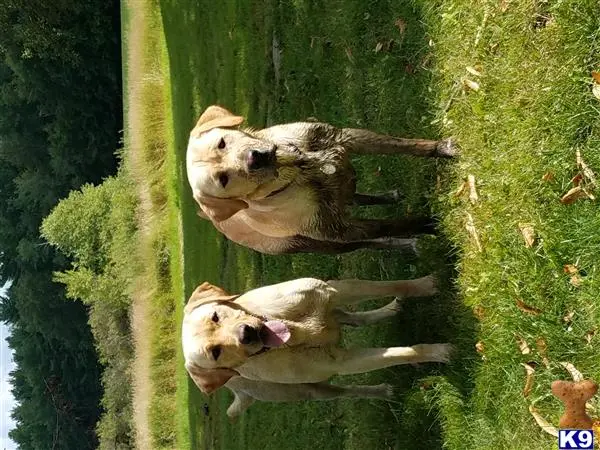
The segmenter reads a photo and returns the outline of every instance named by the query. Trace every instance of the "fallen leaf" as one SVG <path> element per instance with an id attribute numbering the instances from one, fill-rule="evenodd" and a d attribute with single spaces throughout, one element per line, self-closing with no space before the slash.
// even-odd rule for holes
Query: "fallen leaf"
<path id="1" fill-rule="evenodd" d="M 475 204 L 479 199 L 478 195 L 476 190 L 475 179 L 474 175 L 469 174 L 467 180 L 468 185 L 469 189 L 469 199 L 471 203 L 471 204 Z"/>
<path id="2" fill-rule="evenodd" d="M 476 305 L 473 309 L 473 312 L 476 318 L 481 321 L 484 317 L 485 316 L 485 312 L 484 308 L 480 305 Z"/>
<path id="3" fill-rule="evenodd" d="M 353 57 L 351 49 L 348 47 L 347 46 L 344 50 L 347 57 L 350 62 L 354 63 L 354 57 Z"/>
<path id="4" fill-rule="evenodd" d="M 466 69 L 469 73 L 475 76 L 482 76 L 482 75 L 478 70 L 473 67 L 469 66 L 467 66 Z"/>
<path id="5" fill-rule="evenodd" d="M 476 351 L 479 353 L 484 353 L 485 348 L 483 343 L 482 341 L 478 341 L 475 345 Z"/>
<path id="6" fill-rule="evenodd" d="M 566 204 L 572 204 L 579 199 L 584 198 L 589 198 L 587 192 L 580 186 L 576 186 L 568 191 L 561 199 L 561 203 Z"/>
<path id="7" fill-rule="evenodd" d="M 526 224 L 520 223 L 519 226 L 522 235 L 525 241 L 525 244 L 526 248 L 530 248 L 534 246 L 535 240 L 535 232 L 533 226 L 530 224 Z"/>
<path id="8" fill-rule="evenodd" d="M 507 11 L 508 7 L 510 4 L 510 0 L 501 0 L 500 3 L 500 9 L 503 13 Z"/>
<path id="9" fill-rule="evenodd" d="M 474 224 L 473 218 L 471 214 L 467 212 L 467 222 L 465 226 L 467 230 L 473 239 L 479 252 L 482 252 L 482 247 L 480 241 L 478 232 Z"/>
<path id="10" fill-rule="evenodd" d="M 591 74 L 595 82 L 600 84 L 600 72 L 592 71 Z"/>
<path id="11" fill-rule="evenodd" d="M 540 427 L 544 431 L 549 434 L 555 437 L 558 437 L 558 432 L 557 428 L 553 426 L 544 419 L 536 410 L 533 405 L 529 405 L 529 410 L 531 414 L 534 418 L 536 422 Z"/>
<path id="12" fill-rule="evenodd" d="M 542 176 L 542 180 L 546 182 L 552 181 L 554 178 L 554 174 L 551 172 L 547 172 Z"/>
<path id="13" fill-rule="evenodd" d="M 581 372 L 571 363 L 567 362 L 560 362 L 560 365 L 568 371 L 572 378 L 574 382 L 579 382 L 583 380 L 583 376 Z"/>
<path id="14" fill-rule="evenodd" d="M 577 275 L 573 275 L 570 279 L 570 284 L 575 287 L 580 287 L 583 281 L 582 277 L 580 275 L 576 274 Z"/>
<path id="15" fill-rule="evenodd" d="M 570 274 L 570 275 L 579 273 L 579 270 L 577 266 L 573 264 L 565 264 L 563 267 L 563 271 L 568 274 Z"/>
<path id="16" fill-rule="evenodd" d="M 563 321 L 566 323 L 570 323 L 572 320 L 576 312 L 572 311 L 568 313 L 563 317 Z"/>
<path id="17" fill-rule="evenodd" d="M 577 175 L 573 177 L 570 181 L 575 187 L 580 186 L 581 182 L 583 179 L 583 175 L 581 174 L 577 174 Z"/>
<path id="18" fill-rule="evenodd" d="M 381 51 L 383 47 L 383 43 L 382 42 L 378 42 L 375 48 L 375 53 L 377 53 Z"/>
<path id="19" fill-rule="evenodd" d="M 594 83 L 594 84 L 592 88 L 592 92 L 595 97 L 600 100 L 600 84 Z"/>
<path id="20" fill-rule="evenodd" d="M 543 312 L 542 311 L 541 309 L 528 305 L 525 303 L 520 299 L 516 299 L 516 302 L 517 306 L 521 311 L 531 315 L 538 315 Z"/>
<path id="21" fill-rule="evenodd" d="M 519 349 L 523 355 L 527 355 L 531 353 L 531 350 L 529 346 L 525 340 L 519 336 L 515 335 L 516 338 L 518 343 Z"/>
<path id="22" fill-rule="evenodd" d="M 524 367 L 526 371 L 526 380 L 525 385 L 523 391 L 523 396 L 526 397 L 530 394 L 531 391 L 533 386 L 534 376 L 535 371 L 533 367 L 528 364 L 522 364 Z"/>
<path id="23" fill-rule="evenodd" d="M 464 79 L 463 82 L 464 85 L 470 89 L 477 92 L 478 90 L 479 92 L 480 87 L 479 83 L 476 82 L 469 79 Z"/>
<path id="24" fill-rule="evenodd" d="M 406 23 L 403 19 L 399 18 L 394 23 L 394 24 L 398 29 L 400 33 L 400 34 L 404 34 L 406 27 Z"/>
<path id="25" fill-rule="evenodd" d="M 536 348 L 538 352 L 541 356 L 547 356 L 547 345 L 546 341 L 542 338 L 538 338 L 537 340 L 536 338 Z"/>
<path id="26" fill-rule="evenodd" d="M 542 338 L 538 338 L 536 341 L 536 348 L 538 352 L 542 358 L 542 362 L 544 366 L 548 368 L 550 364 L 548 359 L 547 356 L 547 346 L 546 341 Z"/>
<path id="27" fill-rule="evenodd" d="M 467 181 L 463 181 L 463 182 L 456 191 L 453 195 L 456 197 L 460 197 L 466 190 L 468 185 Z"/>
<path id="28" fill-rule="evenodd" d="M 591 345 L 592 340 L 596 333 L 596 329 L 594 329 L 587 332 L 584 337 L 588 345 Z"/>
<path id="29" fill-rule="evenodd" d="M 580 168 L 584 176 L 596 189 L 598 186 L 594 172 L 592 171 L 582 158 L 579 148 L 576 152 L 576 158 L 578 167 Z"/>

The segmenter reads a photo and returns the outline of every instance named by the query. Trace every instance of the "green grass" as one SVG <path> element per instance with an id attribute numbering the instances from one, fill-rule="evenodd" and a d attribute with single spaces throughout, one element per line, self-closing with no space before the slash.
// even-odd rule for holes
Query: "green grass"
<path id="1" fill-rule="evenodd" d="M 387 381 L 397 386 L 397 403 L 350 400 L 279 405 L 257 404 L 236 424 L 229 424 L 223 414 L 230 398 L 226 391 L 207 399 L 191 383 L 184 372 L 180 350 L 176 358 L 176 416 L 162 423 L 162 434 L 174 433 L 163 445 L 178 448 L 407 448 L 498 449 L 547 448 L 555 443 L 536 426 L 527 409 L 529 402 L 548 394 L 550 381 L 568 376 L 556 363 L 570 360 L 589 378 L 600 378 L 600 362 L 594 351 L 598 337 L 586 342 L 585 334 L 598 327 L 598 267 L 600 215 L 596 204 L 585 199 L 567 207 L 559 202 L 576 172 L 575 150 L 579 148 L 589 166 L 600 172 L 598 102 L 591 94 L 591 70 L 597 70 L 599 23 L 596 4 L 590 0 L 558 2 L 483 2 L 415 0 L 405 2 L 367 1 L 240 1 L 202 2 L 162 0 L 160 5 L 170 72 L 169 146 L 167 220 L 165 231 L 170 268 L 171 298 L 165 341 L 154 340 L 156 350 L 164 349 L 167 366 L 177 339 L 184 300 L 198 283 L 207 279 L 233 292 L 301 276 L 395 279 L 415 277 L 435 270 L 441 273 L 444 289 L 440 297 L 408 305 L 397 319 L 375 327 L 349 331 L 345 337 L 346 345 L 399 345 L 447 340 L 457 345 L 453 363 L 446 367 L 434 365 L 396 368 L 345 378 L 344 382 L 377 383 Z M 424 238 L 421 259 L 390 252 L 362 251 L 340 256 L 305 255 L 262 256 L 224 241 L 209 224 L 198 219 L 184 173 L 184 156 L 188 133 L 204 107 L 216 102 L 246 115 L 250 126 L 314 117 L 339 125 L 360 126 L 405 137 L 455 137 L 463 150 L 459 161 L 451 163 L 394 157 L 356 157 L 361 190 L 376 191 L 398 186 L 408 197 L 398 207 L 370 208 L 360 213 L 391 216 L 431 211 L 440 219 L 440 236 Z M 475 205 L 452 195 L 466 174 L 475 174 L 480 200 Z M 524 370 L 520 362 L 537 361 L 535 386 L 528 399 L 523 397 Z M 282 47 L 281 80 L 276 84 L 270 58 L 273 32 Z M 558 401 L 548 396 L 536 405 L 555 424 L 561 411 Z M 581 287 L 572 286 L 563 271 L 564 264 L 577 264 L 585 273 Z M 533 248 L 525 248 L 518 224 L 532 223 L 538 238 Z M 479 253 L 464 226 L 469 212 L 480 235 L 483 251 Z M 516 307 L 516 298 L 543 311 L 536 316 L 525 314 Z M 550 366 L 545 368 L 534 342 L 545 339 Z M 515 334 L 526 340 L 533 351 L 526 356 L 520 353 Z M 480 83 L 478 92 L 463 87 L 464 77 Z M 210 418 L 203 417 L 200 406 L 207 400 L 211 406 Z M 474 352 L 477 341 L 484 343 L 484 355 Z M 481 76 L 470 74 L 465 67 L 476 67 Z M 569 323 L 562 320 L 570 311 L 576 313 Z M 548 171 L 555 175 L 552 181 L 541 180 Z M 179 250 L 183 252 L 183 267 L 178 265 Z M 173 390 L 154 394 L 168 397 Z M 387 44 L 376 53 L 378 42 Z"/>

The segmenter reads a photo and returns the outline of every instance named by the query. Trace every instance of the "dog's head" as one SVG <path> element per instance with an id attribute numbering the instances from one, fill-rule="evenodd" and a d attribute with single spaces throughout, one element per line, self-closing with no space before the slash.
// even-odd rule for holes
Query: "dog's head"
<path id="1" fill-rule="evenodd" d="M 206 214 L 212 219 L 219 222 L 227 219 L 240 210 L 248 207 L 244 199 L 250 198 L 266 184 L 274 182 L 278 176 L 277 165 L 277 147 L 274 143 L 254 137 L 238 129 L 244 118 L 233 114 L 224 108 L 217 106 L 210 106 L 204 112 L 191 132 L 187 150 L 187 167 L 188 179 L 194 193 L 194 197 Z"/>
<path id="2" fill-rule="evenodd" d="M 197 386 L 204 392 L 209 393 L 221 386 L 237 373 L 234 369 L 241 365 L 250 357 L 266 347 L 275 347 L 283 344 L 290 336 L 286 325 L 279 321 L 266 321 L 247 312 L 236 303 L 237 295 L 230 295 L 220 288 L 205 282 L 200 285 L 191 296 L 184 310 L 184 318 L 182 328 L 182 342 L 186 368 Z"/>

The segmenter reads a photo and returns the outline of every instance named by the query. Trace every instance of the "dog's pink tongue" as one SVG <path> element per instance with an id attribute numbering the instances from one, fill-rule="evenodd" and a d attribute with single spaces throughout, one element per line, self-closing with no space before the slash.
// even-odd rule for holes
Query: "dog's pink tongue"
<path id="1" fill-rule="evenodd" d="M 263 335 L 263 345 L 267 347 L 277 347 L 282 345 L 290 339 L 291 334 L 289 329 L 286 324 L 280 321 L 275 320 L 271 320 L 264 323 L 264 327 L 266 331 Z"/>

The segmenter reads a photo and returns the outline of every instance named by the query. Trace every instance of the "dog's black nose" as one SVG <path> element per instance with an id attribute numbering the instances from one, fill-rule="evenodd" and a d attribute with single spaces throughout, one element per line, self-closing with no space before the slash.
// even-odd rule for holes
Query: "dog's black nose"
<path id="1" fill-rule="evenodd" d="M 241 344 L 249 344 L 254 343 L 259 341 L 259 333 L 254 327 L 244 324 L 239 327 L 239 340 Z"/>
<path id="2" fill-rule="evenodd" d="M 270 152 L 258 150 L 250 150 L 248 156 L 248 166 L 250 170 L 257 170 L 268 167 L 273 161 L 274 153 Z"/>

